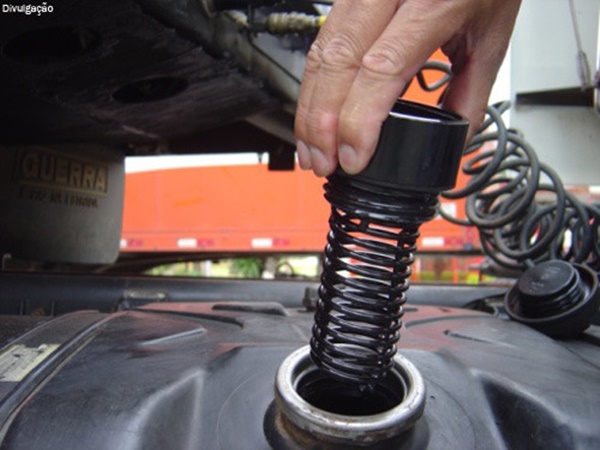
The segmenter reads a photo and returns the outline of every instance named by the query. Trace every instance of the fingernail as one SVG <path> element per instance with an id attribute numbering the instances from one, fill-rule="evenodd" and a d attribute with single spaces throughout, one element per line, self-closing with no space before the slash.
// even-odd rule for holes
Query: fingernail
<path id="1" fill-rule="evenodd" d="M 346 144 L 342 144 L 339 148 L 339 160 L 341 165 L 345 172 L 352 175 L 358 173 L 358 165 L 359 163 L 358 154 L 354 148 Z"/>
<path id="2" fill-rule="evenodd" d="M 322 151 L 315 147 L 311 145 L 310 151 L 312 158 L 312 166 L 314 173 L 318 176 L 325 176 L 329 175 L 330 171 L 330 166 L 329 162 Z"/>
<path id="3" fill-rule="evenodd" d="M 298 161 L 300 166 L 302 170 L 308 170 L 312 168 L 311 157 L 310 151 L 306 145 L 301 141 L 298 140 L 296 143 L 296 150 L 298 157 Z"/>

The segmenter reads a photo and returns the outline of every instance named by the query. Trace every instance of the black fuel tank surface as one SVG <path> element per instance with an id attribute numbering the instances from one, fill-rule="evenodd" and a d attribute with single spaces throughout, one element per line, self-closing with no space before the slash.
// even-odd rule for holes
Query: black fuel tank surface
<path id="1" fill-rule="evenodd" d="M 28 325 L 29 330 L 6 345 L 0 357 L 0 412 L 2 449 L 269 449 L 263 430 L 264 415 L 273 401 L 273 382 L 278 365 L 294 350 L 308 343 L 313 314 L 274 303 L 155 303 L 134 310 L 114 313 L 79 312 Z M 420 448 L 443 449 L 585 449 L 600 448 L 600 333 L 597 326 L 590 327 L 578 340 L 556 341 L 525 326 L 492 315 L 461 309 L 421 306 L 408 308 L 399 352 L 418 368 L 426 382 L 426 410 L 414 429 L 421 434 Z"/>

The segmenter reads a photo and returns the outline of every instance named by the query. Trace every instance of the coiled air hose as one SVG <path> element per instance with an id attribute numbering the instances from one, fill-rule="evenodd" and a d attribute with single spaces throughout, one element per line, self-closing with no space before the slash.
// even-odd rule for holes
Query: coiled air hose
<path id="1" fill-rule="evenodd" d="M 488 106 L 486 117 L 478 132 L 464 151 L 462 171 L 471 178 L 464 187 L 443 193 L 442 197 L 449 199 L 466 199 L 466 220 L 457 219 L 441 210 L 440 214 L 447 220 L 458 225 L 477 227 L 484 253 L 498 265 L 507 269 L 521 271 L 545 261 L 558 259 L 586 265 L 596 272 L 600 272 L 600 209 L 599 205 L 585 204 L 566 190 L 558 174 L 550 167 L 539 160 L 533 148 L 517 130 L 507 128 L 501 116 L 511 107 L 507 101 Z M 427 63 L 416 77 L 421 87 L 430 92 L 445 87 L 451 78 L 451 71 L 448 64 L 436 61 Z M 427 83 L 423 72 L 427 70 L 443 71 L 443 76 L 433 83 Z"/>

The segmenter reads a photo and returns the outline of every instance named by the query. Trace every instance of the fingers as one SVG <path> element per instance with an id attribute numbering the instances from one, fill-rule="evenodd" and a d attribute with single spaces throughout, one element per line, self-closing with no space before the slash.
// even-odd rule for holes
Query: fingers
<path id="1" fill-rule="evenodd" d="M 463 66 L 462 70 L 454 76 L 449 86 L 443 101 L 443 108 L 456 113 L 460 115 L 469 121 L 469 129 L 467 139 L 467 143 L 478 130 L 483 118 L 488 102 L 488 98 L 495 79 L 495 71 L 487 72 L 492 68 L 481 59 L 475 59 L 471 60 Z"/>
<path id="2" fill-rule="evenodd" d="M 469 36 L 464 35 L 448 43 L 443 49 L 453 63 L 453 70 L 455 74 L 446 93 L 443 103 L 443 107 L 459 114 L 469 120 L 470 124 L 467 142 L 479 129 L 497 73 L 503 61 L 509 43 L 521 0 L 507 0 L 502 3 L 502 8 L 496 8 L 495 14 L 477 18 L 478 28 L 472 32 L 471 39 L 477 41 L 477 46 L 471 49 L 468 42 Z"/>
<path id="3" fill-rule="evenodd" d="M 397 8 L 397 2 L 388 0 L 384 2 L 373 0 L 338 0 L 309 53 L 298 103 L 295 126 L 299 161 L 302 169 L 312 168 L 317 175 L 322 176 L 331 174 L 337 166 L 339 115 L 349 90 L 353 83 L 363 55 L 386 27 Z"/>
<path id="4" fill-rule="evenodd" d="M 366 167 L 375 149 L 383 121 L 408 82 L 436 49 L 442 47 L 451 60 L 454 74 L 443 105 L 471 120 L 471 134 L 479 125 L 497 71 L 502 61 L 521 0 L 337 0 L 325 24 L 310 51 L 299 98 L 295 124 L 299 162 L 303 169 L 312 169 L 319 177 L 331 174 L 339 163 L 347 173 L 356 174 Z"/>
<path id="5" fill-rule="evenodd" d="M 299 95 L 295 119 L 295 126 L 296 144 L 298 157 L 301 168 L 305 170 L 313 168 L 312 157 L 310 149 L 311 142 L 307 137 L 307 123 L 310 116 L 309 109 L 312 96 L 321 63 L 321 56 L 324 49 L 334 33 L 336 17 L 342 16 L 340 20 L 344 20 L 343 10 L 335 9 L 331 11 L 325 24 L 320 31 L 308 54 L 302 82 Z M 322 173 L 326 167 L 319 167 L 315 172 Z"/>
<path id="6" fill-rule="evenodd" d="M 375 149 L 378 140 L 382 122 L 386 119 L 394 103 L 408 82 L 425 62 L 432 53 L 449 39 L 457 26 L 465 21 L 464 14 L 450 12 L 457 2 L 432 2 L 439 6 L 431 9 L 431 2 L 405 2 L 384 31 L 365 54 L 361 61 L 361 66 L 348 93 L 341 113 L 338 132 L 340 165 L 348 174 L 356 174 L 366 167 Z M 451 25 L 452 20 L 456 22 L 456 26 Z"/>

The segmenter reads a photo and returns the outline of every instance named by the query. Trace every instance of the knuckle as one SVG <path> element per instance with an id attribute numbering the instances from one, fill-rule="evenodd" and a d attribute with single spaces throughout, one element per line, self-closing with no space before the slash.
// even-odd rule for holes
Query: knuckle
<path id="1" fill-rule="evenodd" d="M 317 72 L 321 64 L 324 45 L 322 40 L 316 39 L 312 44 L 307 55 L 306 59 L 305 70 L 308 72 Z"/>
<path id="2" fill-rule="evenodd" d="M 331 69 L 342 69 L 355 68 L 359 66 L 363 51 L 362 50 L 359 41 L 356 37 L 346 33 L 339 33 L 334 36 L 323 51 L 322 56 L 323 65 L 324 65 Z"/>
<path id="3" fill-rule="evenodd" d="M 383 42 L 368 51 L 362 59 L 361 63 L 363 68 L 370 72 L 386 76 L 395 76 L 399 75 L 404 67 L 405 61 L 404 55 L 406 54 L 404 45 L 397 42 Z"/>
<path id="4" fill-rule="evenodd" d="M 334 144 L 333 139 L 336 133 L 337 123 L 337 118 L 332 114 L 314 112 L 305 118 L 306 122 L 306 129 L 307 133 L 310 137 L 310 142 L 318 143 L 324 151 Z"/>

